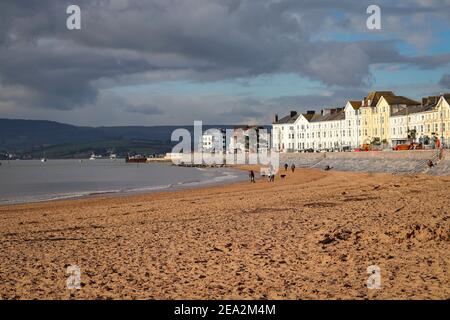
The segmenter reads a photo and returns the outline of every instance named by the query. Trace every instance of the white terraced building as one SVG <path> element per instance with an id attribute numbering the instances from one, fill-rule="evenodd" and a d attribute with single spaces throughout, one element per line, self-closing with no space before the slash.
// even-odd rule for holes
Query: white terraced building
<path id="1" fill-rule="evenodd" d="M 345 108 L 333 108 L 325 109 L 319 113 L 311 111 L 302 114 L 295 111 L 280 119 L 275 114 L 275 120 L 272 125 L 272 149 L 278 152 L 295 152 L 307 150 L 317 150 L 339 151 L 355 149 L 373 141 L 382 141 L 385 147 L 392 147 L 402 143 L 419 142 L 427 145 L 429 140 L 435 142 L 439 140 L 438 145 L 450 146 L 450 94 L 424 98 L 421 103 L 404 97 L 398 96 L 389 91 L 372 92 L 361 101 L 347 101 Z"/>
<path id="2" fill-rule="evenodd" d="M 324 109 L 319 115 L 313 111 L 309 111 L 305 114 L 299 114 L 293 110 L 288 116 L 281 119 L 275 119 L 272 132 L 273 138 L 273 150 L 280 152 L 293 152 L 312 149 L 315 150 L 341 150 L 352 147 L 353 141 L 354 130 L 351 124 L 354 120 L 353 115 L 346 122 L 344 108 Z"/>

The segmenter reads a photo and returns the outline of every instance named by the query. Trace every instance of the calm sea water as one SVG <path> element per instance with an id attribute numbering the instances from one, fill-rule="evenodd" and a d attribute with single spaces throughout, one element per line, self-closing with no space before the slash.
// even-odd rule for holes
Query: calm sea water
<path id="1" fill-rule="evenodd" d="M 219 184 L 224 182 L 239 181 L 246 179 L 246 173 L 227 168 L 209 169 L 176 167 L 168 163 L 148 164 L 128 164 L 123 160 L 108 160 L 82 160 L 49 160 L 44 163 L 38 160 L 29 160 L 1 161 L 0 172 L 0 204 L 8 204 L 33 202 L 81 197 L 85 196 L 112 193 L 142 193 L 163 190 L 179 189 L 181 188 Z"/>

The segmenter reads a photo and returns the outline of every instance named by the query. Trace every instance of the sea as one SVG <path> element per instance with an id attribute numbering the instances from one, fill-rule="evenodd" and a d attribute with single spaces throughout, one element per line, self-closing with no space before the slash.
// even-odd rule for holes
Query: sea
<path id="1" fill-rule="evenodd" d="M 22 160 L 0 161 L 0 205 L 4 205 L 36 202 L 114 194 L 135 194 L 216 185 L 231 182 L 247 180 L 247 173 L 235 169 L 225 168 L 196 168 L 175 166 L 170 163 L 127 163 L 122 159 L 111 160 L 107 159 L 97 159 L 95 160 L 48 160 L 44 162 L 37 160 Z"/>

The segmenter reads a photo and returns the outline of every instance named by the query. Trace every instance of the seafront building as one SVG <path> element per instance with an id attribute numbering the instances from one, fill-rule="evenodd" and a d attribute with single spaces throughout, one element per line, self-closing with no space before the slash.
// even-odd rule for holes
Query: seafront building
<path id="1" fill-rule="evenodd" d="M 205 132 L 202 136 L 202 151 L 205 152 L 215 153 L 218 152 L 222 153 L 227 150 L 226 143 L 226 130 L 224 129 L 210 129 Z"/>
<path id="2" fill-rule="evenodd" d="M 318 113 L 311 111 L 300 113 L 293 111 L 288 115 L 280 119 L 276 114 L 272 127 L 272 147 L 275 151 L 283 152 L 316 151 L 320 150 L 339 151 L 350 150 L 368 145 L 376 145 L 382 148 L 390 148 L 400 144 L 416 142 L 433 147 L 442 145 L 446 146 L 450 145 L 450 94 L 423 98 L 421 102 L 397 95 L 390 91 L 375 91 L 369 93 L 365 98 L 359 101 L 352 100 L 347 102 L 344 107 L 332 108 L 327 108 Z"/>
<path id="3" fill-rule="evenodd" d="M 267 152 L 270 146 L 269 129 L 261 126 L 247 125 L 242 125 L 240 126 L 234 126 L 233 129 L 228 129 L 232 132 L 227 137 L 227 130 L 223 129 L 210 129 L 204 132 L 202 136 L 201 147 L 202 145 L 202 151 L 208 153 L 232 153 L 234 154 L 252 152 L 259 152 L 257 153 Z"/>

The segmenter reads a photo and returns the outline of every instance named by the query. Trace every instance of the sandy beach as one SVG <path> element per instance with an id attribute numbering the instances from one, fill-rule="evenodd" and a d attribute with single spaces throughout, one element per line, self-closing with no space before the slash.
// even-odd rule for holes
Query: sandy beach
<path id="1" fill-rule="evenodd" d="M 450 299 L 450 218 L 450 177 L 434 177 L 426 175 L 406 175 L 351 173 L 302 169 L 272 183 L 260 179 L 254 184 L 245 182 L 207 188 L 155 194 L 73 200 L 0 207 L 0 298 L 6 299 Z M 81 270 L 81 290 L 66 289 L 67 268 L 77 264 Z M 381 271 L 381 289 L 369 290 L 366 286 L 369 265 L 378 265 Z"/>

